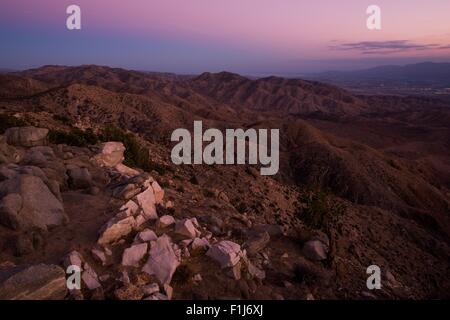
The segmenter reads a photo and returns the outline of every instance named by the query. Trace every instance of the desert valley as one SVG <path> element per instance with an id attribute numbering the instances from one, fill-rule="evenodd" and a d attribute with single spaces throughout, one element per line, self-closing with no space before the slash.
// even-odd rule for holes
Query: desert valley
<path id="1" fill-rule="evenodd" d="M 450 298 L 450 103 L 438 97 L 358 94 L 321 82 L 273 77 L 253 79 L 229 72 L 209 73 L 194 76 L 142 72 L 92 65 L 74 67 L 54 66 L 0 74 L 0 292 L 0 299 L 135 299 L 421 299 Z M 279 129 L 279 170 L 276 175 L 260 175 L 261 165 L 173 164 L 171 133 L 178 128 L 192 129 L 195 121 L 202 121 L 204 131 L 209 128 Z M 366 269 L 372 265 L 380 266 L 382 274 L 382 289 L 368 291 Z M 66 287 L 67 269 L 71 265 L 80 266 L 82 289 Z"/>

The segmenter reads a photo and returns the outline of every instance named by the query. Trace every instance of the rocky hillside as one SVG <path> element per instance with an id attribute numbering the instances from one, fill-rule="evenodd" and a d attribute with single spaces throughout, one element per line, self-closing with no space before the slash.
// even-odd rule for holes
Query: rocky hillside
<path id="1" fill-rule="evenodd" d="M 152 74 L 93 66 L 71 67 L 50 66 L 4 76 L 0 92 L 0 129 L 3 134 L 0 152 L 0 298 L 143 299 L 191 298 L 206 299 L 316 299 L 439 298 L 448 297 L 450 268 L 450 191 L 449 124 L 445 119 L 449 109 L 443 102 L 422 98 L 359 97 L 338 88 L 313 82 L 275 78 L 252 80 L 231 73 L 205 74 L 195 77 Z M 170 160 L 170 133 L 177 128 L 192 128 L 193 120 L 203 120 L 204 127 L 227 128 L 280 128 L 281 173 L 273 177 L 261 177 L 256 166 L 174 166 Z M 386 282 L 382 290 L 369 292 L 366 287 L 366 268 L 372 264 L 380 265 Z M 67 291 L 64 272 L 69 264 L 82 267 L 82 289 Z M 36 294 L 29 297 L 31 287 Z M 34 279 L 29 274 L 41 274 Z"/>

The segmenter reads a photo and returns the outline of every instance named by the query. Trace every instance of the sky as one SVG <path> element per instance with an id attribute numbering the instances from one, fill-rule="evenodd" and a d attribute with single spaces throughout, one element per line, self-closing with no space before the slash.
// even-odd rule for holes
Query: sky
<path id="1" fill-rule="evenodd" d="M 48 64 L 72 65 L 91 64 L 105 65 L 138 70 L 194 74 L 208 71 L 213 72 L 225 70 L 250 75 L 281 75 L 298 74 L 331 70 L 349 70 L 389 64 L 405 64 L 425 61 L 450 62 L 450 0 L 308 0 L 108 0 L 41 0 L 37 1 L 21 0 L 0 0 L 0 68 L 25 69 Z M 73 3 L 81 8 L 81 30 L 68 30 L 66 26 L 66 8 Z M 381 30 L 367 30 L 367 6 L 376 4 L 381 8 Z"/>

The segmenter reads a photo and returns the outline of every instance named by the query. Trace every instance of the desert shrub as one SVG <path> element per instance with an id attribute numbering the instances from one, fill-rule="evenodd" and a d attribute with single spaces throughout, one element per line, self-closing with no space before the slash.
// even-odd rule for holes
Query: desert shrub
<path id="1" fill-rule="evenodd" d="M 71 146 L 84 147 L 98 143 L 98 138 L 95 134 L 91 129 L 83 130 L 75 128 L 68 132 L 57 130 L 50 130 L 48 137 L 50 142 L 54 144 L 66 144 Z"/>
<path id="2" fill-rule="evenodd" d="M 297 215 L 305 224 L 311 228 L 321 230 L 328 232 L 330 227 L 336 223 L 345 210 L 343 205 L 332 200 L 328 193 L 317 187 L 311 187 L 300 194 L 300 206 Z"/>
<path id="3" fill-rule="evenodd" d="M 23 119 L 14 117 L 14 116 L 9 115 L 5 114 L 0 114 L 0 134 L 3 134 L 8 128 L 15 127 L 21 127 L 28 126 L 31 124 L 30 123 Z"/>
<path id="4" fill-rule="evenodd" d="M 53 119 L 59 121 L 65 125 L 70 125 L 71 123 L 71 121 L 69 117 L 62 115 L 55 114 L 54 116 L 53 114 Z"/>
<path id="5" fill-rule="evenodd" d="M 150 160 L 150 156 L 149 151 L 146 147 L 142 146 L 134 134 L 126 132 L 116 127 L 111 125 L 107 125 L 103 130 L 99 136 L 100 140 L 105 141 L 119 141 L 123 143 L 126 149 L 124 155 L 125 159 L 124 163 L 131 167 L 136 167 L 140 168 L 145 171 L 149 172 L 154 170 L 155 171 L 162 175 L 165 174 L 168 168 L 162 165 L 155 163 Z"/>

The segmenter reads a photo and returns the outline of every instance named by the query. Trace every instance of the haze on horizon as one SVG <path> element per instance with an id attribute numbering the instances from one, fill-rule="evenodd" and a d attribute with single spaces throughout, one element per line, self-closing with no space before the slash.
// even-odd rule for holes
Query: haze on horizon
<path id="1" fill-rule="evenodd" d="M 23 69 L 49 64 L 73 65 L 96 64 L 138 70 L 183 73 L 200 73 L 204 71 L 220 71 L 224 70 L 251 75 L 275 74 L 284 75 L 334 70 L 352 70 L 388 64 L 405 64 L 425 61 L 444 62 L 450 61 L 450 0 L 377 0 L 373 1 L 347 0 L 338 2 L 331 0 L 302 1 L 294 0 L 243 0 L 169 0 L 159 1 L 151 0 L 111 1 L 87 0 L 42 0 L 31 3 L 24 0 L 2 0 L 0 15 L 0 68 Z M 66 7 L 72 4 L 80 5 L 82 12 L 82 30 L 70 31 L 66 29 Z M 382 31 L 371 31 L 366 28 L 366 8 L 372 4 L 380 5 L 382 12 Z"/>

